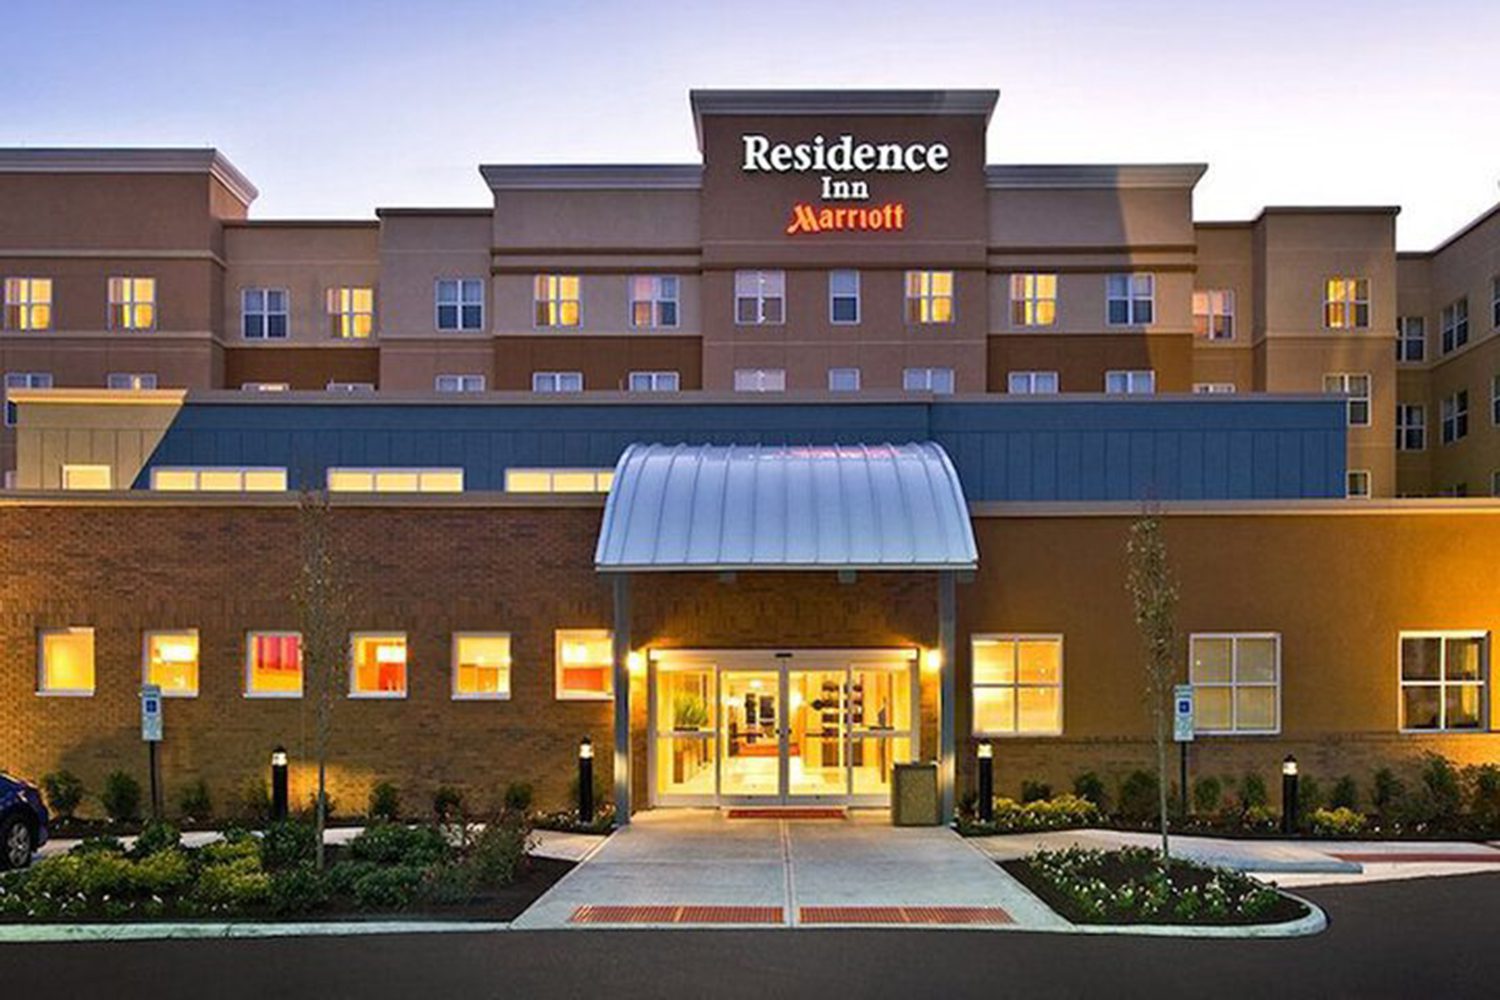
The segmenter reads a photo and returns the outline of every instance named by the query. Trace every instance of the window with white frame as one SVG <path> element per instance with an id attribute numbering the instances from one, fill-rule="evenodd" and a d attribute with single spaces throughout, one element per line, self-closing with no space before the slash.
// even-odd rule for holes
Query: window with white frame
<path id="1" fill-rule="evenodd" d="M 1441 442 L 1445 445 L 1456 443 L 1468 435 L 1468 390 L 1461 390 L 1441 400 Z"/>
<path id="2" fill-rule="evenodd" d="M 326 308 L 329 318 L 331 335 L 338 339 L 369 339 L 373 333 L 374 305 L 374 291 L 372 287 L 356 286 L 343 286 L 327 289 Z"/>
<path id="3" fill-rule="evenodd" d="M 452 700 L 505 700 L 510 698 L 511 650 L 511 636 L 506 632 L 458 632 L 452 636 Z"/>
<path id="4" fill-rule="evenodd" d="M 1486 692 L 1489 668 L 1488 631 L 1404 631 L 1400 633 L 1401 729 L 1407 731 L 1477 731 L 1486 727 Z"/>
<path id="5" fill-rule="evenodd" d="M 778 392 L 786 390 L 786 374 L 784 369 L 735 369 L 733 376 L 734 390 L 740 392 Z"/>
<path id="6" fill-rule="evenodd" d="M 281 392 L 288 391 L 290 387 L 289 383 L 283 382 L 245 382 L 241 384 L 241 390 L 248 392 Z"/>
<path id="7" fill-rule="evenodd" d="M 1349 426 L 1369 426 L 1371 418 L 1371 379 L 1367 373 L 1330 373 L 1323 376 L 1323 388 L 1325 393 L 1344 395 L 1347 399 L 1347 411 Z"/>
<path id="8" fill-rule="evenodd" d="M 555 632 L 555 695 L 558 700 L 609 700 L 613 693 L 613 641 L 611 631 L 603 629 L 562 629 Z"/>
<path id="9" fill-rule="evenodd" d="M 1339 276 L 1325 280 L 1324 303 L 1324 326 L 1330 329 L 1363 329 L 1369 326 L 1370 305 L 1369 300 L 1369 280 L 1363 277 Z"/>
<path id="10" fill-rule="evenodd" d="M 4 326 L 7 331 L 39 331 L 51 329 L 52 324 L 53 292 L 51 278 L 12 277 L 4 279 Z"/>
<path id="11" fill-rule="evenodd" d="M 971 638 L 973 734 L 977 736 L 1058 735 L 1062 733 L 1063 638 L 1059 635 L 1028 635 L 978 634 Z"/>
<path id="12" fill-rule="evenodd" d="M 246 339 L 286 339 L 289 334 L 289 294 L 287 289 L 252 287 L 242 289 L 242 336 Z"/>
<path id="13" fill-rule="evenodd" d="M 928 392 L 935 394 L 952 394 L 955 390 L 955 376 L 954 369 L 947 367 L 911 367 L 903 369 L 903 389 L 907 391 Z"/>
<path id="14" fill-rule="evenodd" d="M 70 627 L 40 630 L 38 634 L 38 695 L 92 696 L 95 689 L 95 637 L 93 627 Z"/>
<path id="15" fill-rule="evenodd" d="M 155 373 L 117 373 L 108 373 L 106 380 L 106 388 L 113 390 L 153 390 L 157 388 L 157 377 Z"/>
<path id="16" fill-rule="evenodd" d="M 1155 390 L 1155 370 L 1110 370 L 1105 373 L 1105 392 L 1109 394 L 1153 394 Z"/>
<path id="17" fill-rule="evenodd" d="M 174 467 L 153 467 L 150 476 L 150 487 L 153 491 L 172 492 L 285 492 L 288 488 L 287 468 L 281 467 Z"/>
<path id="18" fill-rule="evenodd" d="M 1194 691 L 1195 730 L 1202 734 L 1231 734 L 1278 733 L 1280 728 L 1281 638 L 1279 633 L 1194 633 L 1189 638 L 1189 679 Z"/>
<path id="19" fill-rule="evenodd" d="M 143 683 L 158 685 L 164 697 L 197 697 L 199 685 L 199 637 L 197 629 L 147 630 L 143 637 Z"/>
<path id="20" fill-rule="evenodd" d="M 335 393 L 344 393 L 353 394 L 374 392 L 375 388 L 374 383 L 359 382 L 329 381 L 325 387 L 325 391 Z"/>
<path id="21" fill-rule="evenodd" d="M 112 277 L 108 279 L 109 328 L 113 330 L 152 330 L 157 326 L 156 289 L 156 279 L 148 277 Z"/>
<path id="22" fill-rule="evenodd" d="M 1490 495 L 1493 497 L 1500 497 L 1500 469 L 1491 473 L 1491 484 Z"/>
<path id="23" fill-rule="evenodd" d="M 1368 499 L 1371 495 L 1371 475 L 1370 470 L 1354 469 L 1346 471 L 1346 498 L 1357 499 Z"/>
<path id="24" fill-rule="evenodd" d="M 434 383 L 435 391 L 447 393 L 475 393 L 484 392 L 486 388 L 486 377 L 482 374 L 466 374 L 455 373 L 436 375 Z"/>
<path id="25" fill-rule="evenodd" d="M 245 671 L 245 697 L 250 698 L 301 698 L 303 693 L 303 663 L 301 634 L 294 631 L 251 631 L 246 634 Z"/>
<path id="26" fill-rule="evenodd" d="M 354 468 L 329 467 L 326 472 L 327 489 L 331 492 L 381 493 L 462 493 L 464 486 L 464 470 L 460 468 L 414 468 L 410 467 Z"/>
<path id="27" fill-rule="evenodd" d="M 679 324 L 679 277 L 672 275 L 646 275 L 629 278 L 631 326 L 635 328 L 676 328 Z"/>
<path id="28" fill-rule="evenodd" d="M 112 466 L 105 464 L 63 464 L 61 472 L 61 486 L 63 490 L 86 491 L 107 491 L 112 489 Z"/>
<path id="29" fill-rule="evenodd" d="M 1235 335 L 1235 292 L 1231 289 L 1194 291 L 1192 301 L 1195 329 L 1197 335 L 1209 340 L 1232 340 Z"/>
<path id="30" fill-rule="evenodd" d="M 677 392 L 680 388 L 680 372 L 673 370 L 663 371 L 629 371 L 627 385 L 630 392 Z"/>
<path id="31" fill-rule="evenodd" d="M 1154 321 L 1154 297 L 1155 283 L 1153 274 L 1128 273 L 1124 274 L 1111 274 L 1106 277 L 1107 325 L 1151 325 Z"/>
<path id="32" fill-rule="evenodd" d="M 1235 383 L 1231 382 L 1200 382 L 1193 384 L 1193 393 L 1198 394 L 1214 395 L 1219 394 L 1235 394 L 1237 390 Z"/>
<path id="33" fill-rule="evenodd" d="M 1426 449 L 1425 407 L 1418 404 L 1398 404 L 1396 411 L 1396 447 L 1398 451 L 1418 452 Z"/>
<path id="34" fill-rule="evenodd" d="M 861 387 L 861 370 L 857 367 L 833 367 L 828 369 L 828 389 L 833 392 L 851 392 L 858 391 Z"/>
<path id="35" fill-rule="evenodd" d="M 953 323 L 955 316 L 955 289 L 954 272 L 920 270 L 905 272 L 905 317 L 908 324 L 920 325 Z"/>
<path id="36" fill-rule="evenodd" d="M 53 379 L 51 373 L 43 372 L 10 372 L 5 374 L 4 383 L 6 391 L 4 426 L 16 426 L 18 411 L 16 404 L 9 400 L 9 389 L 42 389 L 53 388 Z"/>
<path id="37" fill-rule="evenodd" d="M 1010 275 L 1011 322 L 1013 326 L 1022 327 L 1053 326 L 1056 321 L 1058 297 L 1058 280 L 1056 274 L 1022 273 Z"/>
<path id="38" fill-rule="evenodd" d="M 735 321 L 737 325 L 775 325 L 783 323 L 785 318 L 785 272 L 778 270 L 744 270 L 735 272 Z"/>
<path id="39" fill-rule="evenodd" d="M 481 331 L 484 327 L 484 280 L 477 278 L 440 278 L 435 281 L 435 324 L 438 331 L 452 332 L 463 331 Z"/>
<path id="40" fill-rule="evenodd" d="M 573 393 L 583 391 L 584 385 L 583 374 L 580 372 L 544 371 L 533 372 L 532 381 L 532 391 L 536 393 Z"/>
<path id="41" fill-rule="evenodd" d="M 1492 281 L 1492 327 L 1500 330 L 1500 276 L 1496 276 Z"/>
<path id="42" fill-rule="evenodd" d="M 1500 426 L 1500 374 L 1492 376 L 1491 390 L 1492 394 L 1491 399 L 1491 410 L 1492 424 L 1496 426 Z"/>
<path id="43" fill-rule="evenodd" d="M 1425 360 L 1426 335 L 1425 330 L 1425 316 L 1406 316 L 1398 319 L 1397 361 L 1402 362 L 1421 362 Z"/>
<path id="44" fill-rule="evenodd" d="M 405 698 L 407 694 L 408 651 L 406 633 L 355 632 L 350 637 L 349 680 L 349 697 L 354 698 Z"/>
<path id="45" fill-rule="evenodd" d="M 842 325 L 856 324 L 860 322 L 860 274 L 858 270 L 840 269 L 829 272 L 829 315 L 831 323 Z"/>
<path id="46" fill-rule="evenodd" d="M 1012 394 L 1055 394 L 1059 392 L 1059 373 L 1055 371 L 1010 371 L 1007 376 L 1007 391 Z"/>
<path id="47" fill-rule="evenodd" d="M 534 280 L 534 322 L 536 327 L 575 328 L 581 326 L 581 280 L 578 275 L 556 274 L 537 274 Z"/>
<path id="48" fill-rule="evenodd" d="M 517 468 L 505 469 L 505 492 L 526 493 L 607 493 L 612 488 L 614 469 L 594 468 Z"/>
<path id="49" fill-rule="evenodd" d="M 1440 320 L 1441 350 L 1446 355 L 1465 345 L 1469 338 L 1468 304 L 1466 296 L 1453 302 L 1441 309 Z"/>

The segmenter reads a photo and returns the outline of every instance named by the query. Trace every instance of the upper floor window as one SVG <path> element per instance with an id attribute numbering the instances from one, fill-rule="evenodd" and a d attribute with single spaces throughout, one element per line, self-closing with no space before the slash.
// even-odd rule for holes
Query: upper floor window
<path id="1" fill-rule="evenodd" d="M 368 339 L 373 332 L 374 307 L 373 288 L 348 286 L 328 289 L 327 310 L 330 317 L 332 337 L 342 339 Z"/>
<path id="2" fill-rule="evenodd" d="M 376 468 L 345 468 L 329 467 L 326 472 L 327 487 L 332 492 L 421 493 L 462 493 L 464 486 L 464 470 L 460 468 L 420 468 L 398 467 Z"/>
<path id="3" fill-rule="evenodd" d="M 199 681 L 199 635 L 196 629 L 149 631 L 145 633 L 143 656 L 143 683 L 157 685 L 165 697 L 197 697 Z"/>
<path id="4" fill-rule="evenodd" d="M 1492 424 L 1496 426 L 1500 426 L 1500 373 L 1492 377 L 1492 385 L 1491 383 L 1492 395 L 1491 403 L 1492 409 Z"/>
<path id="5" fill-rule="evenodd" d="M 244 288 L 242 292 L 242 334 L 245 339 L 285 339 L 289 333 L 289 294 L 285 289 L 273 288 Z"/>
<path id="6" fill-rule="evenodd" d="M 1421 316 L 1406 316 L 1398 319 L 1397 360 L 1401 362 L 1420 362 L 1425 360 L 1425 318 Z"/>
<path id="7" fill-rule="evenodd" d="M 1335 277 L 1326 279 L 1324 301 L 1324 326 L 1330 329 L 1361 329 L 1369 327 L 1369 280 L 1361 277 Z"/>
<path id="8" fill-rule="evenodd" d="M 971 640 L 973 731 L 975 735 L 1058 735 L 1062 733 L 1063 639 L 1055 635 L 974 635 Z"/>
<path id="9" fill-rule="evenodd" d="M 530 493 L 608 493 L 612 486 L 614 473 L 612 469 L 574 468 L 508 468 L 505 472 L 505 492 Z"/>
<path id="10" fill-rule="evenodd" d="M 954 321 L 954 273 L 950 271 L 907 271 L 905 278 L 905 310 L 906 322 L 910 324 L 946 324 Z"/>
<path id="11" fill-rule="evenodd" d="M 405 698 L 407 691 L 407 641 L 405 633 L 356 633 L 351 636 L 350 651 L 349 696 L 353 698 Z"/>
<path id="12" fill-rule="evenodd" d="M 1112 370 L 1105 373 L 1105 392 L 1111 394 L 1151 394 L 1155 392 L 1155 370 Z"/>
<path id="13" fill-rule="evenodd" d="M 51 329 L 52 324 L 52 312 L 53 294 L 51 278 L 12 277 L 4 280 L 4 329 L 16 331 L 35 331 Z"/>
<path id="14" fill-rule="evenodd" d="M 1492 281 L 1492 326 L 1497 329 L 1500 329 L 1500 276 L 1496 276 Z"/>
<path id="15" fill-rule="evenodd" d="M 1479 730 L 1485 727 L 1485 698 L 1488 670 L 1488 633 L 1481 631 L 1413 631 L 1400 634 L 1401 729 L 1406 730 Z"/>
<path id="16" fill-rule="evenodd" d="M 151 469 L 150 488 L 156 491 L 261 492 L 285 492 L 288 487 L 287 469 L 283 467 L 208 467 L 155 467 Z"/>
<path id="17" fill-rule="evenodd" d="M 1154 323 L 1154 274 L 1109 274 L 1106 279 L 1107 321 L 1108 325 L 1148 325 Z"/>
<path id="18" fill-rule="evenodd" d="M 830 322 L 836 324 L 857 324 L 860 320 L 860 273 L 856 270 L 843 269 L 830 272 L 829 279 Z"/>
<path id="19" fill-rule="evenodd" d="M 63 464 L 61 472 L 61 485 L 63 490 L 103 491 L 112 490 L 112 466 L 105 464 Z"/>
<path id="20" fill-rule="evenodd" d="M 435 391 L 440 392 L 476 393 L 485 391 L 486 385 L 486 377 L 482 374 L 440 374 L 435 377 Z"/>
<path id="21" fill-rule="evenodd" d="M 1422 451 L 1426 448 L 1425 406 L 1410 404 L 1398 404 L 1396 411 L 1396 447 L 1398 451 Z"/>
<path id="22" fill-rule="evenodd" d="M 735 272 L 735 322 L 739 325 L 776 325 L 785 321 L 785 272 L 778 270 L 748 270 Z"/>
<path id="23" fill-rule="evenodd" d="M 1350 426 L 1369 426 L 1371 417 L 1371 379 L 1369 374 L 1334 373 L 1325 375 L 1323 381 L 1324 393 L 1339 394 L 1347 396 L 1348 422 Z"/>
<path id="24" fill-rule="evenodd" d="M 271 632 L 251 631 L 246 636 L 245 672 L 245 697 L 286 698 L 300 698 L 303 691 L 303 668 L 301 635 L 297 632 Z"/>
<path id="25" fill-rule="evenodd" d="M 786 386 L 786 373 L 784 369 L 735 369 L 733 377 L 734 390 L 742 392 L 777 392 L 784 391 Z"/>
<path id="26" fill-rule="evenodd" d="M 952 394 L 955 390 L 955 380 L 954 369 L 947 367 L 910 367 L 903 370 L 903 389 L 907 391 L 923 391 L 938 394 Z"/>
<path id="27" fill-rule="evenodd" d="M 540 371 L 532 373 L 532 391 L 536 393 L 570 393 L 583 391 L 584 381 L 582 372 Z"/>
<path id="28" fill-rule="evenodd" d="M 576 275 L 554 274 L 540 274 L 535 277 L 534 286 L 535 326 L 540 327 L 556 327 L 573 328 L 581 325 L 581 278 Z"/>
<path id="29" fill-rule="evenodd" d="M 440 331 L 479 331 L 483 329 L 484 293 L 484 282 L 480 279 L 438 279 L 435 284 L 436 328 Z"/>
<path id="30" fill-rule="evenodd" d="M 1194 291 L 1193 296 L 1193 308 L 1195 331 L 1197 335 L 1210 340 L 1229 340 L 1235 337 L 1235 294 L 1232 289 Z"/>
<path id="31" fill-rule="evenodd" d="M 128 373 L 119 372 L 107 374 L 106 387 L 113 390 L 153 390 L 157 388 L 157 377 L 155 373 Z"/>
<path id="32" fill-rule="evenodd" d="M 628 374 L 628 389 L 632 392 L 677 392 L 680 387 L 680 376 L 678 371 L 633 371 Z"/>
<path id="33" fill-rule="evenodd" d="M 1454 443 L 1466 437 L 1468 433 L 1468 390 L 1461 390 L 1441 400 L 1441 440 L 1444 445 Z"/>
<path id="34" fill-rule="evenodd" d="M 1365 499 L 1371 497 L 1371 474 L 1369 470 L 1359 469 L 1347 470 L 1346 477 L 1346 498 L 1354 498 Z"/>
<path id="35" fill-rule="evenodd" d="M 9 399 L 9 389 L 44 389 L 53 387 L 53 379 L 50 372 L 10 372 L 5 374 L 4 383 L 6 393 L 4 426 L 15 426 L 18 418 L 18 406 Z"/>
<path id="36" fill-rule="evenodd" d="M 352 394 L 373 392 L 375 388 L 374 383 L 360 382 L 348 382 L 332 380 L 325 384 L 325 391 L 335 393 L 343 393 Z"/>
<path id="37" fill-rule="evenodd" d="M 108 283 L 109 313 L 109 328 L 123 330 L 154 330 L 157 321 L 156 308 L 156 279 L 147 277 L 110 277 Z"/>
<path id="38" fill-rule="evenodd" d="M 95 689 L 95 640 L 93 627 L 70 627 L 41 630 L 38 635 L 38 694 L 92 696 Z"/>
<path id="39" fill-rule="evenodd" d="M 1200 382 L 1193 384 L 1193 393 L 1209 395 L 1220 394 L 1234 394 L 1238 391 L 1234 382 Z"/>
<path id="40" fill-rule="evenodd" d="M 1195 720 L 1198 731 L 1206 733 L 1274 733 L 1279 730 L 1280 674 L 1280 635 L 1275 633 L 1192 634 L 1189 639 L 1189 679 L 1194 691 Z"/>
<path id="41" fill-rule="evenodd" d="M 1014 394 L 1055 394 L 1059 392 L 1059 374 L 1055 371 L 1010 371 L 1007 377 L 1007 392 Z"/>
<path id="42" fill-rule="evenodd" d="M 1468 310 L 1467 298 L 1460 298 L 1442 309 L 1440 326 L 1442 354 L 1447 354 L 1465 345 L 1469 337 Z"/>
<path id="43" fill-rule="evenodd" d="M 1057 276 L 1053 274 L 1012 274 L 1010 279 L 1011 321 L 1014 326 L 1051 326 L 1056 322 L 1057 299 Z"/>
<path id="44" fill-rule="evenodd" d="M 637 276 L 630 278 L 630 304 L 631 326 L 637 328 L 676 328 L 679 324 L 679 280 L 677 276 L 661 275 L 657 276 Z"/>
<path id="45" fill-rule="evenodd" d="M 834 367 L 828 369 L 828 390 L 834 392 L 848 392 L 859 391 L 861 384 L 861 373 L 859 367 Z"/>
<path id="46" fill-rule="evenodd" d="M 243 382 L 240 389 L 247 392 L 283 392 L 291 390 L 290 384 L 285 382 Z"/>

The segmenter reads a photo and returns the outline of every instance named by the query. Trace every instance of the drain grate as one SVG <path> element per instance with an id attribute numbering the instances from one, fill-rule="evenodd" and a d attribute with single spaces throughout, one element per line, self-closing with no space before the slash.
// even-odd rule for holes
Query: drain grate
<path id="1" fill-rule="evenodd" d="M 922 925 L 998 925 L 1011 923 L 1012 919 L 1006 911 L 998 907 L 964 906 L 809 906 L 800 908 L 800 922 L 804 924 L 899 924 Z"/>
<path id="2" fill-rule="evenodd" d="M 785 912 L 779 907 L 763 906 L 693 905 L 586 905 L 576 908 L 568 920 L 572 924 L 783 924 Z"/>

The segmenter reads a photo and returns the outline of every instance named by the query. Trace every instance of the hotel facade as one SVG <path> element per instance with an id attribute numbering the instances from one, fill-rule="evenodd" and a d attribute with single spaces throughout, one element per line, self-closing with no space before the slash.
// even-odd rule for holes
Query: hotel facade
<path id="1" fill-rule="evenodd" d="M 1182 592 L 1180 657 L 1198 705 L 1192 776 L 1270 773 L 1289 751 L 1313 774 L 1357 776 L 1434 751 L 1468 763 L 1500 757 L 1500 704 L 1490 680 L 1491 637 L 1499 622 L 1500 479 L 1500 215 L 1494 211 L 1428 254 L 1397 254 L 1394 207 L 1268 208 L 1249 222 L 1195 221 L 1191 199 L 1203 165 L 997 166 L 984 162 L 994 91 L 693 93 L 700 164 L 480 167 L 492 208 L 378 208 L 373 221 L 251 220 L 255 188 L 218 152 L 194 150 L 0 150 L 0 261 L 6 401 L 0 539 L 7 553 L 1 714 L 17 771 L 71 768 L 91 783 L 142 758 L 134 711 L 143 681 L 167 693 L 166 783 L 204 778 L 227 808 L 279 743 L 306 765 L 312 720 L 290 592 L 298 557 L 297 491 L 327 489 L 357 598 L 334 757 L 335 799 L 356 808 L 374 781 L 390 778 L 417 794 L 450 783 L 482 797 L 521 779 L 560 805 L 581 737 L 593 739 L 625 810 L 688 804 L 888 801 L 893 762 L 938 760 L 946 809 L 967 790 L 977 742 L 994 740 L 1002 790 L 1034 778 L 1064 789 L 1083 770 L 1114 779 L 1149 761 L 1149 730 L 1124 575 L 1124 535 L 1147 501 L 1161 507 Z"/>

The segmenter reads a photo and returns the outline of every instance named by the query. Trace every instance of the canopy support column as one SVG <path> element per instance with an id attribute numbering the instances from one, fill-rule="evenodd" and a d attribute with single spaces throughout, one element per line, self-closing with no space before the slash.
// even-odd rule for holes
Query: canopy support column
<path id="1" fill-rule="evenodd" d="M 613 765 L 615 820 L 617 825 L 629 824 L 631 815 L 630 725 L 631 721 L 629 656 L 631 648 L 630 580 L 628 573 L 616 573 L 612 580 L 614 620 L 612 638 L 614 729 Z"/>
<path id="2" fill-rule="evenodd" d="M 940 729 L 939 744 L 940 822 L 946 824 L 952 822 L 955 813 L 956 753 L 956 589 L 956 574 L 952 571 L 941 571 L 938 575 L 938 636 L 940 679 Z"/>

